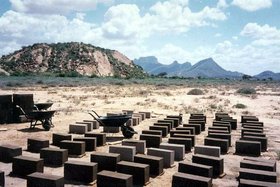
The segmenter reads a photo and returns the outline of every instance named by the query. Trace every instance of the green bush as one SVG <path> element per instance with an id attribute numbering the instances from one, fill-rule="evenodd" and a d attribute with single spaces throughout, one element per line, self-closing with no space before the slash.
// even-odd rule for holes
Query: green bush
<path id="1" fill-rule="evenodd" d="M 202 90 L 198 89 L 194 89 L 190 90 L 187 94 L 188 95 L 203 95 L 204 94 Z"/>
<path id="2" fill-rule="evenodd" d="M 256 94 L 256 90 L 253 88 L 241 88 L 237 90 L 237 93 L 242 94 Z"/>
<path id="3" fill-rule="evenodd" d="M 234 106 L 234 107 L 239 109 L 243 109 L 247 108 L 247 106 L 243 104 L 239 103 L 235 105 Z"/>

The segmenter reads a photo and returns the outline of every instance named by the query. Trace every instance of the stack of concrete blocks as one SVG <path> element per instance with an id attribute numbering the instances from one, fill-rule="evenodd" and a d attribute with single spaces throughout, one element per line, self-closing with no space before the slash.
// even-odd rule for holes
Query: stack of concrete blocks
<path id="1" fill-rule="evenodd" d="M 205 131 L 206 121 L 207 123 L 206 118 L 207 117 L 203 114 L 199 114 L 199 113 L 197 114 L 190 114 L 190 118 L 189 119 L 188 124 L 200 124 L 201 128 L 201 131 Z"/>
<path id="2" fill-rule="evenodd" d="M 215 121 L 228 122 L 230 123 L 231 127 L 232 130 L 236 130 L 237 128 L 237 119 L 235 119 L 228 115 L 230 114 L 227 113 L 215 113 Z"/>
<path id="3" fill-rule="evenodd" d="M 185 149 L 185 153 L 191 152 L 192 147 L 193 143 L 191 142 L 193 142 L 191 138 L 181 138 L 175 137 L 171 137 L 168 139 L 168 143 L 175 144 L 177 144 L 184 145 Z"/>
<path id="4" fill-rule="evenodd" d="M 280 186 L 279 184 L 277 185 L 277 181 L 276 160 L 269 160 L 258 158 L 245 158 L 240 162 L 239 179 L 239 186 L 247 186 L 250 184 L 251 186 Z"/>

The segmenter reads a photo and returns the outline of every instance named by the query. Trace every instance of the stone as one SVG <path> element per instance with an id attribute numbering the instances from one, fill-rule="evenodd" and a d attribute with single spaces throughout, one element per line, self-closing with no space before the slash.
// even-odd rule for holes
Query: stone
<path id="1" fill-rule="evenodd" d="M 237 140 L 236 143 L 236 150 L 235 154 L 240 155 L 256 156 L 260 156 L 261 152 L 261 143 L 259 142 L 253 141 L 241 140 Z"/>
<path id="2" fill-rule="evenodd" d="M 239 183 L 238 187 L 280 187 L 280 184 L 278 183 L 269 182 L 265 182 L 253 180 L 244 179 L 241 179 L 240 178 Z"/>
<path id="3" fill-rule="evenodd" d="M 172 177 L 172 187 L 192 187 L 190 186 L 197 187 L 212 187 L 212 180 L 211 178 L 194 175 L 178 172 L 176 172 Z"/>
<path id="4" fill-rule="evenodd" d="M 165 122 L 167 123 L 163 122 L 159 122 L 152 124 L 155 126 L 160 126 L 167 127 L 167 133 L 170 133 L 170 131 L 172 128 L 172 123 Z M 163 121 L 165 120 L 160 120 Z M 172 122 L 171 120 L 170 122 Z"/>
<path id="5" fill-rule="evenodd" d="M 146 149 L 146 141 L 142 140 L 123 140 L 122 143 L 122 145 L 128 146 L 132 146 L 136 147 L 136 154 L 139 153 L 144 154 Z"/>
<path id="6" fill-rule="evenodd" d="M 160 149 L 162 149 L 173 150 L 175 155 L 175 158 L 173 158 L 177 161 L 180 161 L 184 159 L 185 157 L 185 147 L 184 145 L 174 144 L 165 143 L 161 143 L 160 145 Z"/>
<path id="7" fill-rule="evenodd" d="M 192 147 L 196 146 L 195 145 L 195 141 L 196 143 L 195 139 L 195 135 L 191 135 L 179 134 L 172 134 L 174 135 L 170 137 L 179 138 L 190 138 L 192 141 Z"/>
<path id="8" fill-rule="evenodd" d="M 59 147 L 60 146 L 60 142 L 64 140 L 72 140 L 72 135 L 68 134 L 54 133 L 52 135 L 53 146 L 54 145 Z"/>
<path id="9" fill-rule="evenodd" d="M 249 169 L 262 170 L 267 171 L 276 172 L 276 163 L 274 162 L 264 162 L 249 160 L 242 160 L 240 163 L 240 168 L 245 168 Z"/>
<path id="10" fill-rule="evenodd" d="M 65 180 L 70 181 L 68 182 L 76 181 L 87 184 L 92 182 L 96 180 L 97 178 L 97 170 L 98 164 L 93 162 L 75 161 L 66 161 L 64 165 L 64 176 Z"/>
<path id="11" fill-rule="evenodd" d="M 102 146 L 106 144 L 106 135 L 107 134 L 103 133 L 89 132 L 87 133 L 83 136 L 88 137 L 96 137 L 97 143 L 96 141 L 97 147 Z"/>
<path id="12" fill-rule="evenodd" d="M 85 122 L 91 122 L 92 124 L 92 129 L 99 129 L 99 125 L 100 126 L 98 121 L 94 120 L 82 120 Z"/>
<path id="13" fill-rule="evenodd" d="M 164 168 L 168 168 L 172 167 L 172 166 L 174 163 L 175 154 L 174 151 L 164 149 L 154 148 L 148 148 L 147 151 L 147 155 L 163 157 L 164 161 Z"/>
<path id="14" fill-rule="evenodd" d="M 85 153 L 85 142 L 79 141 L 72 141 L 68 140 L 64 140 L 60 142 L 60 148 L 63 149 L 67 149 L 68 151 L 68 156 L 75 156 L 73 157 L 79 156 L 83 156 Z"/>
<path id="15" fill-rule="evenodd" d="M 277 181 L 277 173 L 275 172 L 259 170 L 250 169 L 244 168 L 240 168 L 239 171 L 239 178 L 242 179 L 246 179 L 260 181 L 268 182 L 272 182 L 276 183 Z"/>
<path id="16" fill-rule="evenodd" d="M 164 161 L 163 157 L 154 156 L 141 154 L 138 154 L 134 156 L 134 162 L 145 164 L 148 164 L 150 167 L 150 176 L 157 176 L 162 174 L 163 173 L 163 169 Z"/>
<path id="17" fill-rule="evenodd" d="M 220 157 L 220 147 L 216 146 L 210 146 L 202 145 L 198 145 L 194 147 L 194 154 L 206 155 L 209 156 Z"/>
<path id="18" fill-rule="evenodd" d="M 43 159 L 41 159 L 25 156 L 18 156 L 14 157 L 12 165 L 12 174 L 18 176 L 25 177 L 30 174 L 36 172 L 43 172 L 44 168 L 44 163 Z"/>
<path id="19" fill-rule="evenodd" d="M 195 135 L 199 135 L 201 132 L 201 124 L 183 124 L 183 127 L 194 127 L 195 129 Z"/>
<path id="20" fill-rule="evenodd" d="M 181 161 L 180 163 L 179 161 L 178 172 L 180 172 L 195 175 L 206 177 L 212 178 L 213 176 L 213 167 L 211 166 L 204 165 L 200 164 L 187 162 L 183 161 Z"/>
<path id="21" fill-rule="evenodd" d="M 28 138 L 27 141 L 27 150 L 31 152 L 38 153 L 39 153 L 42 148 L 46 148 L 49 147 L 49 140 L 37 138 Z"/>
<path id="22" fill-rule="evenodd" d="M 84 122 L 76 122 L 76 124 L 82 124 L 87 125 L 87 132 L 89 132 L 93 130 L 93 123 L 92 122 L 88 122 L 82 121 Z"/>
<path id="23" fill-rule="evenodd" d="M 62 166 L 68 159 L 68 150 L 66 149 L 48 148 L 42 148 L 40 152 L 40 158 L 43 159 L 44 159 L 44 165 L 49 166 Z"/>
<path id="24" fill-rule="evenodd" d="M 227 134 L 217 133 L 210 133 L 209 132 L 208 137 L 213 138 L 223 139 L 228 140 L 229 145 L 231 148 L 231 134 Z"/>
<path id="25" fill-rule="evenodd" d="M 116 166 L 117 164 L 120 160 L 120 154 L 113 153 L 95 152 L 90 155 L 90 161 L 93 162 L 98 163 L 98 171 L 107 170 L 112 171 L 116 171 Z"/>
<path id="26" fill-rule="evenodd" d="M 40 173 L 41 172 L 36 172 L 27 176 L 27 187 L 39 187 L 37 186 L 44 187 L 64 187 L 64 177 L 62 176 L 53 175 Z"/>
<path id="27" fill-rule="evenodd" d="M 111 145 L 110 147 L 109 145 L 109 153 L 115 153 L 120 154 L 120 157 L 121 161 L 128 161 L 133 162 L 134 158 L 134 157 L 136 154 L 136 147 L 134 146 L 115 145 Z"/>
<path id="28" fill-rule="evenodd" d="M 162 137 L 166 137 L 168 133 L 168 127 L 166 126 L 157 126 L 153 125 L 155 126 L 149 126 L 149 130 L 161 130 L 162 132 Z"/>
<path id="29" fill-rule="evenodd" d="M 268 139 L 267 137 L 263 137 L 249 136 L 244 136 L 240 138 L 242 139 L 240 140 L 255 141 L 260 142 L 261 144 L 261 151 L 265 152 L 266 150 L 267 152 L 267 143 Z"/>
<path id="30" fill-rule="evenodd" d="M 98 173 L 97 174 L 97 187 L 133 187 L 133 176 L 131 175 L 120 173 L 104 170 Z"/>
<path id="31" fill-rule="evenodd" d="M 176 144 L 180 144 L 185 146 L 185 151 L 186 153 L 191 151 L 192 146 L 192 142 L 191 138 L 179 138 L 171 137 L 168 139 L 168 143 Z"/>
<path id="32" fill-rule="evenodd" d="M 0 186 L 3 187 L 5 186 L 5 175 L 4 171 L 1 171 L 0 169 Z"/>
<path id="33" fill-rule="evenodd" d="M 22 148 L 18 146 L 7 144 L 4 144 L 0 145 L 0 161 L 3 162 L 8 163 L 13 161 L 13 157 L 19 156 L 22 155 Z"/>
<path id="34" fill-rule="evenodd" d="M 195 135 L 196 134 L 195 129 L 195 127 L 177 127 L 176 130 L 189 130 L 190 132 L 190 134 Z"/>
<path id="35" fill-rule="evenodd" d="M 172 137 L 174 133 L 175 135 L 175 133 L 178 134 L 191 134 L 190 130 L 172 130 L 171 129 L 170 134 Z"/>
<path id="36" fill-rule="evenodd" d="M 85 151 L 94 151 L 96 150 L 97 142 L 96 137 L 76 137 L 78 138 L 73 138 L 73 141 L 80 141 L 85 142 Z"/>
<path id="37" fill-rule="evenodd" d="M 158 135 L 142 134 L 140 136 L 140 140 L 144 140 L 146 141 L 146 145 L 147 149 L 149 147 L 153 147 L 157 148 L 159 147 L 161 142 L 162 142 L 162 136 Z"/>
<path id="38" fill-rule="evenodd" d="M 198 120 L 195 119 L 191 120 L 191 118 L 188 122 L 188 124 L 200 124 L 201 126 L 201 131 L 205 131 L 205 128 L 206 122 L 202 120 L 198 119 Z"/>
<path id="39" fill-rule="evenodd" d="M 211 166 L 213 167 L 213 178 L 218 177 L 224 174 L 224 159 L 222 158 L 210 156 L 198 154 L 196 154 L 192 156 L 192 162 L 195 163 Z"/>
<path id="40" fill-rule="evenodd" d="M 137 163 L 133 162 L 121 161 L 117 163 L 117 172 L 122 173 L 129 174 L 133 176 L 133 183 L 134 185 L 138 185 L 142 186 L 149 182 L 149 173 L 150 166 L 147 164 Z"/>
<path id="41" fill-rule="evenodd" d="M 106 133 L 119 133 L 120 131 L 120 127 L 105 126 L 103 126 L 103 132 Z"/>
<path id="42" fill-rule="evenodd" d="M 142 130 L 142 134 L 147 134 L 158 135 L 162 136 L 162 131 L 158 130 Z"/>
<path id="43" fill-rule="evenodd" d="M 84 134 L 89 131 L 87 129 L 87 125 L 83 124 L 70 124 L 69 127 L 69 133 L 80 134 Z"/>

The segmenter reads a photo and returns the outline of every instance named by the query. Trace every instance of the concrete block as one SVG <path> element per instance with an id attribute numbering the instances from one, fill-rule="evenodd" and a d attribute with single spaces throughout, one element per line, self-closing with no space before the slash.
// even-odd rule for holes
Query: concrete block
<path id="1" fill-rule="evenodd" d="M 70 124 L 69 127 L 69 133 L 80 134 L 84 134 L 89 131 L 86 129 L 88 129 L 87 125 L 83 124 Z"/>
<path id="2" fill-rule="evenodd" d="M 221 121 L 225 122 L 229 122 L 231 126 L 232 131 L 233 130 L 236 130 L 237 128 L 237 119 L 221 119 Z"/>
<path id="3" fill-rule="evenodd" d="M 43 172 L 44 167 L 44 163 L 43 159 L 41 159 L 25 156 L 18 156 L 14 157 L 12 165 L 12 174 L 23 177 L 25 177 L 30 174 L 36 172 Z"/>
<path id="4" fill-rule="evenodd" d="M 133 187 L 133 176 L 131 175 L 120 173 L 104 170 L 97 174 L 97 187 Z"/>
<path id="5" fill-rule="evenodd" d="M 260 181 L 268 182 L 272 182 L 276 183 L 277 181 L 277 173 L 275 172 L 259 170 L 250 169 L 244 168 L 240 168 L 239 173 L 239 178 L 242 179 L 246 179 Z"/>
<path id="6" fill-rule="evenodd" d="M 136 154 L 138 153 L 145 154 L 146 146 L 146 141 L 142 140 L 123 140 L 122 143 L 122 145 L 129 146 L 134 146 L 136 149 Z"/>
<path id="7" fill-rule="evenodd" d="M 261 152 L 261 144 L 260 142 L 252 141 L 241 140 L 237 140 L 236 143 L 236 150 L 235 154 L 240 155 L 256 156 L 260 156 Z"/>
<path id="8" fill-rule="evenodd" d="M 116 165 L 120 160 L 120 154 L 113 153 L 95 152 L 90 155 L 90 161 L 93 162 L 98 163 L 98 171 L 107 170 L 112 171 L 116 171 Z"/>
<path id="9" fill-rule="evenodd" d="M 216 127 L 214 126 L 219 127 L 227 127 L 229 132 L 230 134 L 231 132 L 231 126 L 229 122 L 222 122 L 224 123 L 218 122 L 213 122 L 213 126 Z"/>
<path id="10" fill-rule="evenodd" d="M 258 133 L 248 132 L 244 132 L 243 134 L 243 138 L 245 136 L 249 136 L 262 137 L 266 137 L 266 134 L 262 133 Z"/>
<path id="11" fill-rule="evenodd" d="M 242 126 L 244 124 L 245 125 L 249 125 L 262 126 L 263 128 L 264 124 L 265 123 L 258 121 L 247 121 L 246 123 L 242 123 Z"/>
<path id="12" fill-rule="evenodd" d="M 240 178 L 238 187 L 280 187 L 280 184 L 279 183 L 267 182 L 252 180 L 245 179 L 241 179 Z"/>
<path id="13" fill-rule="evenodd" d="M 191 151 L 192 146 L 192 142 L 191 138 L 179 138 L 171 137 L 168 139 L 168 143 L 176 144 L 180 144 L 185 146 L 185 151 L 186 153 Z"/>
<path id="14" fill-rule="evenodd" d="M 195 127 L 177 127 L 176 130 L 188 130 L 191 132 L 189 133 L 195 135 L 196 134 L 195 129 Z"/>
<path id="15" fill-rule="evenodd" d="M 44 165 L 49 166 L 62 166 L 68 159 L 68 150 L 66 149 L 48 148 L 42 148 L 40 152 L 40 158 L 44 160 Z"/>
<path id="16" fill-rule="evenodd" d="M 98 164 L 93 162 L 75 161 L 66 161 L 64 165 L 64 179 L 72 183 L 72 181 L 74 182 L 76 181 L 87 184 L 92 182 L 96 180 L 97 178 L 97 170 Z"/>
<path id="17" fill-rule="evenodd" d="M 136 185 L 144 186 L 147 182 L 149 182 L 149 173 L 150 166 L 147 164 L 137 163 L 133 162 L 121 161 L 117 163 L 117 172 L 122 173 L 129 174 L 133 176 L 133 184 Z"/>
<path id="18" fill-rule="evenodd" d="M 134 161 L 134 157 L 136 153 L 136 147 L 134 146 L 115 145 L 111 145 L 110 147 L 109 145 L 109 153 L 115 153 L 120 154 L 120 157 L 121 161 L 128 161 L 132 162 Z"/>
<path id="19" fill-rule="evenodd" d="M 87 132 L 89 132 L 93 130 L 93 123 L 92 122 L 88 122 L 84 121 L 82 122 L 76 122 L 76 124 L 82 124 L 87 125 Z"/>
<path id="20" fill-rule="evenodd" d="M 204 145 L 213 146 L 217 146 L 221 148 L 221 152 L 222 154 L 226 154 L 227 153 L 229 148 L 229 144 L 228 140 L 220 139 L 216 138 L 212 138 L 206 137 L 204 140 Z"/>
<path id="21" fill-rule="evenodd" d="M 210 156 L 198 154 L 194 154 L 192 158 L 192 162 L 195 163 L 211 166 L 213 167 L 213 177 L 217 177 L 223 175 L 224 173 L 224 159 L 222 158 Z"/>
<path id="22" fill-rule="evenodd" d="M 241 123 L 246 123 L 248 121 L 259 121 L 259 119 L 255 116 L 248 116 L 242 115 L 241 118 Z"/>
<path id="23" fill-rule="evenodd" d="M 161 143 L 160 145 L 160 149 L 162 149 L 173 150 L 175 155 L 175 158 L 173 158 L 177 161 L 180 161 L 184 159 L 185 157 L 185 147 L 184 145 L 174 144 L 165 143 Z"/>
<path id="24" fill-rule="evenodd" d="M 142 134 L 147 134 L 158 135 L 162 136 L 162 131 L 158 130 L 142 130 Z"/>
<path id="25" fill-rule="evenodd" d="M 167 117 L 163 119 L 165 120 L 172 120 L 173 122 L 173 126 L 174 124 L 173 128 L 175 128 L 182 124 L 182 119 L 179 118 L 181 117 L 176 116 L 178 117 L 174 116 L 173 117 L 171 116 L 167 116 Z"/>
<path id="26" fill-rule="evenodd" d="M 207 177 L 203 177 L 195 175 L 188 174 L 179 172 L 177 172 L 173 175 L 172 180 L 172 187 L 192 187 L 190 186 L 197 187 L 212 187 L 212 179 Z"/>
<path id="27" fill-rule="evenodd" d="M 0 186 L 3 187 L 5 186 L 5 175 L 4 171 L 1 171 L 0 169 Z"/>
<path id="28" fill-rule="evenodd" d="M 227 134 L 217 133 L 210 133 L 209 132 L 208 137 L 212 138 L 216 138 L 221 139 L 228 140 L 229 145 L 231 148 L 231 134 Z"/>
<path id="29" fill-rule="evenodd" d="M 41 172 L 36 172 L 27 176 L 27 187 L 39 187 L 37 186 L 44 187 L 64 187 L 64 177 L 62 176 L 53 175 L 40 173 Z"/>
<path id="30" fill-rule="evenodd" d="M 139 125 L 140 121 L 139 123 L 140 117 L 132 117 L 132 125 L 134 126 Z"/>
<path id="31" fill-rule="evenodd" d="M 162 136 L 158 135 L 142 134 L 140 136 L 140 140 L 145 140 L 146 142 L 146 147 L 154 147 L 158 148 L 160 144 L 162 141 Z"/>
<path id="32" fill-rule="evenodd" d="M 174 128 L 174 121 L 172 120 L 158 120 L 157 123 L 166 123 L 170 124 L 170 126 L 169 133 L 170 131 L 170 130 Z"/>
<path id="33" fill-rule="evenodd" d="M 46 148 L 49 147 L 49 140 L 37 138 L 28 138 L 27 141 L 27 150 L 31 152 L 38 153 L 39 153 L 42 148 Z"/>
<path id="34" fill-rule="evenodd" d="M 64 140 L 72 140 L 72 135 L 68 134 L 54 133 L 52 135 L 53 146 L 54 145 L 59 147 L 60 146 L 60 142 Z"/>
<path id="35" fill-rule="evenodd" d="M 96 137 L 97 142 L 95 143 L 97 143 L 97 147 L 102 146 L 106 144 L 106 135 L 107 134 L 103 133 L 89 132 L 87 133 L 83 136 L 88 137 Z"/>
<path id="36" fill-rule="evenodd" d="M 144 113 L 147 119 L 150 119 L 151 117 L 151 112 L 138 112 L 140 113 Z"/>
<path id="37" fill-rule="evenodd" d="M 190 130 L 172 130 L 171 129 L 170 134 L 172 137 L 174 133 L 175 135 L 175 133 L 178 134 L 191 134 Z"/>
<path id="38" fill-rule="evenodd" d="M 96 137 L 76 137 L 78 138 L 73 138 L 73 141 L 80 141 L 85 142 L 85 151 L 94 151 L 96 150 L 97 142 Z"/>
<path id="39" fill-rule="evenodd" d="M 262 170 L 267 171 L 276 172 L 276 162 L 264 162 L 248 160 L 242 160 L 240 163 L 240 168 L 245 168 L 249 169 Z"/>
<path id="40" fill-rule="evenodd" d="M 196 140 L 195 139 L 195 135 L 191 135 L 179 134 L 172 134 L 174 135 L 170 137 L 179 138 L 190 138 L 192 141 L 192 147 L 196 146 L 195 145 Z"/>
<path id="41" fill-rule="evenodd" d="M 103 126 L 103 132 L 106 133 L 119 133 L 120 131 L 120 127 L 105 126 Z"/>
<path id="42" fill-rule="evenodd" d="M 242 128 L 241 131 L 241 137 L 243 137 L 245 132 L 258 133 L 263 133 L 263 130 L 258 129 L 254 129 Z"/>
<path id="43" fill-rule="evenodd" d="M 85 122 L 91 122 L 92 124 L 92 129 L 99 129 L 99 125 L 100 126 L 98 121 L 94 120 L 82 120 Z"/>
<path id="44" fill-rule="evenodd" d="M 145 164 L 148 164 L 150 167 L 150 176 L 157 176 L 162 174 L 163 173 L 163 169 L 164 161 L 163 157 L 154 156 L 141 154 L 136 154 L 134 158 L 134 162 Z"/>
<path id="45" fill-rule="evenodd" d="M 223 134 L 231 134 L 226 130 L 227 131 L 221 130 L 208 130 L 208 136 L 210 133 Z"/>
<path id="46" fill-rule="evenodd" d="M 178 172 L 180 172 L 195 175 L 206 177 L 212 178 L 213 176 L 213 168 L 214 167 L 201 164 L 194 163 L 182 161 L 180 163 L 179 161 Z"/>
<path id="47" fill-rule="evenodd" d="M 273 171 L 276 171 L 276 162 L 277 164 L 276 160 L 270 160 L 262 158 L 247 157 L 245 157 L 244 160 L 254 161 L 256 163 L 267 163 L 272 167 L 274 168 Z"/>
<path id="48" fill-rule="evenodd" d="M 267 137 L 263 137 L 249 136 L 244 136 L 240 138 L 242 139 L 240 140 L 255 141 L 260 142 L 261 144 L 261 151 L 265 152 L 266 150 L 267 152 L 267 145 L 268 139 Z"/>
<path id="49" fill-rule="evenodd" d="M 195 146 L 194 150 L 194 154 L 198 154 L 205 155 L 209 156 L 220 157 L 220 147 L 216 146 L 210 146 L 202 145 L 199 145 Z"/>
<path id="50" fill-rule="evenodd" d="M 183 127 L 194 127 L 195 129 L 195 135 L 199 135 L 201 132 L 201 124 L 183 124 Z"/>
<path id="51" fill-rule="evenodd" d="M 170 123 L 166 122 L 159 122 L 152 124 L 155 126 L 160 126 L 167 127 L 167 134 L 170 133 L 171 128 L 172 130 L 172 125 L 173 121 L 170 121 Z M 159 121 L 163 121 L 165 120 L 161 120 Z"/>
<path id="52" fill-rule="evenodd" d="M 8 163 L 13 161 L 13 157 L 19 156 L 22 155 L 22 148 L 18 146 L 7 144 L 4 144 L 0 145 L 0 161 L 3 162 Z"/>
<path id="53" fill-rule="evenodd" d="M 200 124 L 201 126 L 201 131 L 205 131 L 206 122 L 202 120 L 200 120 L 192 119 L 191 121 L 191 118 L 188 122 L 188 124 Z"/>
<path id="54" fill-rule="evenodd" d="M 164 168 L 170 168 L 174 163 L 175 154 L 174 151 L 162 149 L 156 148 L 148 148 L 147 151 L 147 155 L 149 155 L 163 157 L 164 161 Z"/>
<path id="55" fill-rule="evenodd" d="M 139 119 L 139 123 L 140 123 L 144 120 L 144 116 L 145 117 L 143 113 L 142 114 L 138 113 L 133 113 L 132 117 L 140 118 Z"/>
<path id="56" fill-rule="evenodd" d="M 161 130 L 162 132 L 162 137 L 166 137 L 168 133 L 168 127 L 166 126 L 149 126 L 149 130 Z"/>
<path id="57" fill-rule="evenodd" d="M 75 156 L 73 157 L 79 156 L 83 156 L 85 153 L 85 142 L 79 141 L 74 141 L 64 140 L 60 142 L 60 148 L 63 149 L 67 149 L 68 151 L 68 156 Z"/>
<path id="58" fill-rule="evenodd" d="M 212 127 L 208 127 L 208 130 L 213 130 L 226 131 L 228 134 L 229 132 L 227 127 L 214 126 L 210 126 Z"/>
<path id="59" fill-rule="evenodd" d="M 251 125 L 242 125 L 243 128 L 246 129 L 261 130 L 263 131 L 264 130 L 263 127 Z"/>

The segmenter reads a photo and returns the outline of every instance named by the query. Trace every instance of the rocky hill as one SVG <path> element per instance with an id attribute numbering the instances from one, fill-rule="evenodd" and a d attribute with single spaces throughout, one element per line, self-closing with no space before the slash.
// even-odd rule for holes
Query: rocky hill
<path id="1" fill-rule="evenodd" d="M 254 76 L 254 78 L 260 79 L 262 80 L 267 79 L 276 80 L 280 80 L 280 73 L 275 73 L 271 71 L 265 71 L 259 74 Z"/>
<path id="2" fill-rule="evenodd" d="M 67 43 L 47 44 L 45 43 L 35 44 L 31 46 L 24 47 L 20 50 L 8 55 L 5 55 L 0 58 L 0 69 L 2 73 L 5 72 L 9 74 L 31 73 L 40 74 L 60 73 L 59 74 L 75 73 L 79 75 L 92 76 L 106 76 L 129 77 L 141 77 L 145 75 L 141 67 L 137 66 L 129 59 L 126 56 L 115 50 L 105 49 L 88 44 L 73 42 Z"/>

